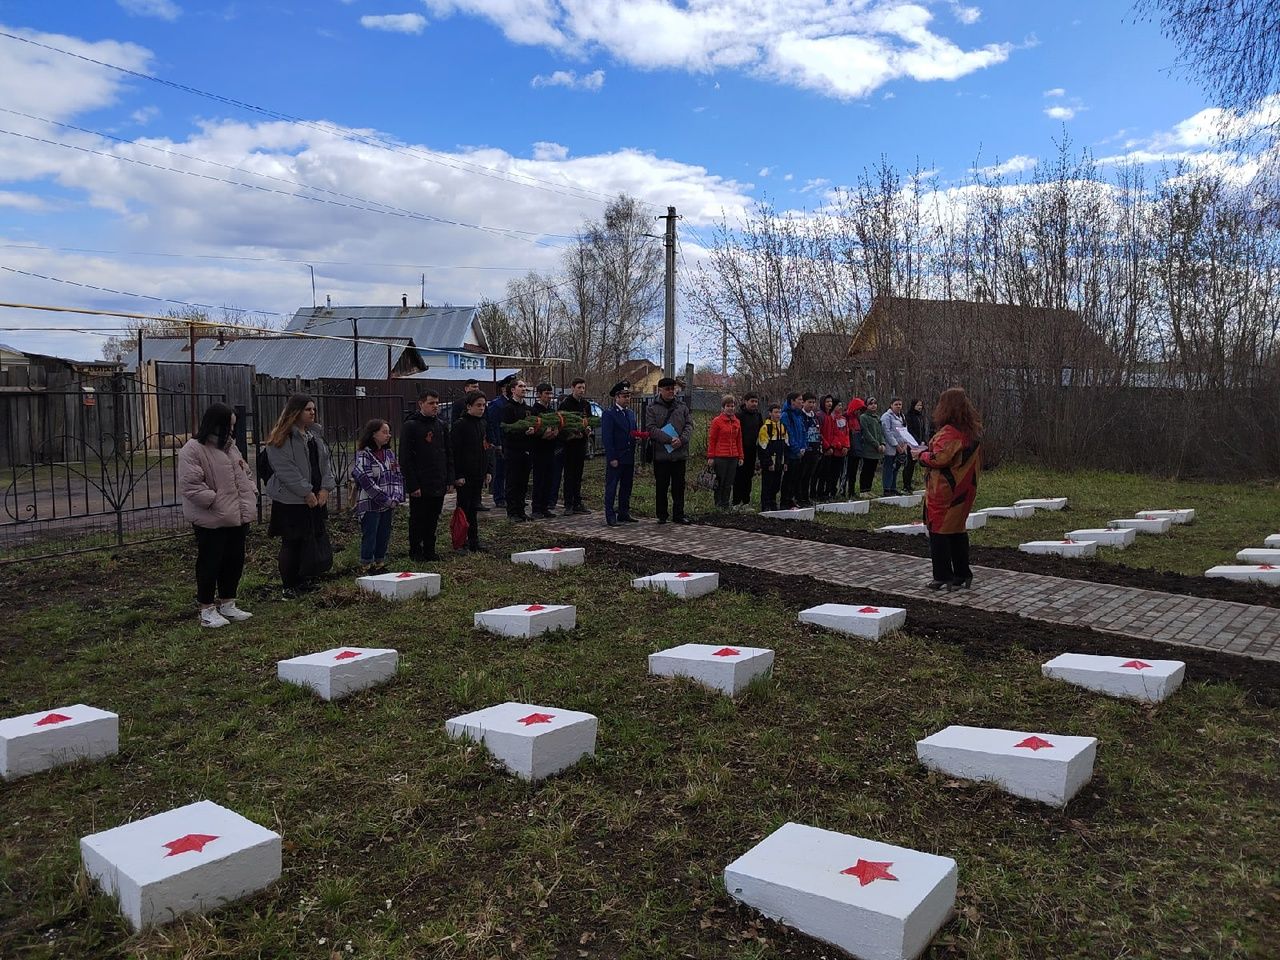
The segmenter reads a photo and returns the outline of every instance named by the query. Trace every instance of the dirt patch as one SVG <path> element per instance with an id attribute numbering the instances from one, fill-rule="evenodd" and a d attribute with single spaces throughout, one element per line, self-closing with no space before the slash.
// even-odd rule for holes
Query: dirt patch
<path id="1" fill-rule="evenodd" d="M 1272 587 L 1183 574 L 1138 568 L 1097 560 L 1068 559 L 1054 556 L 1025 554 L 1015 548 L 972 545 L 970 559 L 973 564 L 1013 571 L 1270 607 L 1280 609 L 1280 591 Z M 709 525 L 925 558 L 929 556 L 927 538 L 830 527 L 812 522 L 778 520 L 743 514 L 707 517 L 699 521 Z"/>
<path id="2" fill-rule="evenodd" d="M 591 560 L 645 576 L 657 569 L 695 569 L 719 573 L 722 587 L 744 593 L 773 595 L 780 603 L 797 610 L 827 602 L 865 603 L 906 608 L 910 634 L 928 640 L 960 646 L 968 656 L 978 660 L 1000 660 L 1010 648 L 1018 647 L 1049 658 L 1065 652 L 1185 661 L 1189 678 L 1233 683 L 1263 707 L 1280 707 L 1280 663 L 1153 641 L 1113 636 L 1083 628 L 1029 620 L 1012 615 L 953 605 L 932 603 L 861 588 L 855 590 L 807 576 L 764 576 L 749 566 L 591 540 L 586 549 Z"/>

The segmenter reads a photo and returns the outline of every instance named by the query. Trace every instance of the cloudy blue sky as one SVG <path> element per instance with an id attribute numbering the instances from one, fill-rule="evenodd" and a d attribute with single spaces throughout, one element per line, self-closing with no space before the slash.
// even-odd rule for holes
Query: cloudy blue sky
<path id="1" fill-rule="evenodd" d="M 1018 178 L 1065 138 L 1109 162 L 1125 156 L 1158 162 L 1213 154 L 1213 110 L 1198 87 L 1172 71 L 1176 53 L 1151 23 L 1136 22 L 1125 0 L 913 0 L 331 0 L 204 3 L 199 0 L 0 1 L 0 268 L 0 300 L 151 312 L 173 305 L 129 294 L 287 314 L 311 301 L 309 262 L 320 294 L 339 304 L 394 302 L 426 273 L 428 301 L 460 304 L 502 295 L 506 279 L 528 268 L 554 272 L 560 244 L 608 196 L 624 190 L 659 208 L 678 206 L 686 263 L 715 223 L 764 197 L 787 209 L 815 209 L 828 191 L 883 155 L 896 165 L 937 170 L 943 184 L 964 182 L 976 167 Z M 0 310 L 0 343 L 75 356 L 97 356 L 94 337 L 12 328 L 56 324 L 109 327 L 112 323 Z"/>

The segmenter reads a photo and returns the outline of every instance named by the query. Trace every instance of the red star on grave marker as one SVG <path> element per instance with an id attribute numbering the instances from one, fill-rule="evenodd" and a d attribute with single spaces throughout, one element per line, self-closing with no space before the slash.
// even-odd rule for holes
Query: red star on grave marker
<path id="1" fill-rule="evenodd" d="M 1123 668 L 1130 668 L 1138 670 L 1149 668 L 1153 665 L 1140 660 L 1131 660 L 1120 665 Z"/>
<path id="2" fill-rule="evenodd" d="M 842 870 L 840 874 L 856 877 L 862 887 L 880 879 L 898 881 L 897 877 L 888 872 L 888 868 L 892 866 L 894 862 L 884 862 L 868 861 L 859 857 L 854 866 Z"/>
<path id="3" fill-rule="evenodd" d="M 1151 515 L 1147 515 L 1142 518 L 1149 521 L 1159 519 L 1158 517 Z"/>
<path id="4" fill-rule="evenodd" d="M 1013 746 L 1016 748 L 1025 748 L 1034 751 L 1046 748 L 1052 748 L 1054 745 L 1048 741 L 1035 735 L 1031 735 Z"/>
<path id="5" fill-rule="evenodd" d="M 870 606 L 866 606 L 860 609 L 856 612 L 869 614 L 880 612 L 878 608 Z"/>
<path id="6" fill-rule="evenodd" d="M 549 723 L 554 719 L 554 715 L 535 712 L 525 717 L 517 719 L 519 723 L 528 726 L 536 724 Z"/>
<path id="7" fill-rule="evenodd" d="M 740 655 L 740 651 L 729 647 L 725 647 L 712 653 L 712 655 L 718 657 L 731 657 Z"/>
<path id="8" fill-rule="evenodd" d="M 1259 570 L 1274 570 L 1277 568 L 1273 565 L 1269 564 L 1263 564 L 1258 567 Z"/>
<path id="9" fill-rule="evenodd" d="M 72 720 L 73 718 L 56 712 L 52 712 L 35 722 L 35 726 L 55 725 L 64 722 Z"/>
<path id="10" fill-rule="evenodd" d="M 1073 544 L 1077 542 L 1072 539 L 1068 538 L 1062 540 L 1061 543 L 1066 544 Z"/>
<path id="11" fill-rule="evenodd" d="M 187 852 L 202 852 L 205 845 L 219 839 L 219 836 L 200 834 L 188 834 L 162 845 L 171 851 L 165 857 L 169 857 Z"/>
<path id="12" fill-rule="evenodd" d="M 687 578 L 691 577 L 691 573 L 683 571 L 677 573 L 676 576 L 678 578 Z"/>
<path id="13" fill-rule="evenodd" d="M 546 607 L 540 604 L 533 604 L 525 608 L 526 612 L 533 612 L 540 611 L 546 609 Z"/>
<path id="14" fill-rule="evenodd" d="M 361 655 L 359 652 L 348 650 L 344 650 L 335 656 L 335 660 L 347 660 L 355 658 Z"/>
<path id="15" fill-rule="evenodd" d="M 416 575 L 411 572 L 402 572 L 397 575 L 396 579 L 407 579 L 412 578 Z"/>
<path id="16" fill-rule="evenodd" d="M 549 548 L 549 552 L 561 552 L 563 548 L 559 547 L 552 547 L 554 548 Z"/>

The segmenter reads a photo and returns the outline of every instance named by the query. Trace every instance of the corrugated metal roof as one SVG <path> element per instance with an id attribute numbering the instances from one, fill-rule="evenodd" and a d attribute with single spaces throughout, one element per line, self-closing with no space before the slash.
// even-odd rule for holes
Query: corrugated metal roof
<path id="1" fill-rule="evenodd" d="M 300 377 L 304 379 L 353 379 L 355 354 L 352 343 L 299 337 L 246 337 L 228 341 L 220 347 L 216 339 L 197 339 L 196 363 L 252 364 L 257 373 L 278 377 Z M 143 361 L 189 362 L 188 342 L 186 338 L 143 338 Z M 361 375 L 365 378 L 378 379 L 386 375 L 388 347 L 364 342 L 358 344 Z M 392 368 L 398 363 L 407 349 L 412 349 L 406 339 L 389 339 Z M 136 362 L 136 353 L 130 358 Z"/>
<path id="2" fill-rule="evenodd" d="M 357 318 L 360 337 L 388 338 L 393 337 L 412 339 L 414 346 L 461 350 L 471 341 L 483 349 L 488 349 L 484 335 L 477 322 L 473 333 L 477 310 L 473 307 L 338 306 L 331 307 L 299 308 L 286 326 L 286 330 L 341 336 L 352 334 L 349 318 Z"/>

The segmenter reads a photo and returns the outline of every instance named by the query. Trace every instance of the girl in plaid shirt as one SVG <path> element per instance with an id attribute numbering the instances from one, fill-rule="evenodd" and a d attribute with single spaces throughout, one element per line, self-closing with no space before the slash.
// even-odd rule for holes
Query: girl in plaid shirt
<path id="1" fill-rule="evenodd" d="M 355 514 L 362 530 L 360 561 L 364 573 L 384 573 L 387 569 L 385 562 L 388 551 L 394 507 L 405 502 L 404 480 L 397 459 L 390 447 L 391 427 L 386 421 L 374 419 L 367 423 L 360 436 L 351 476 L 357 487 Z"/>

